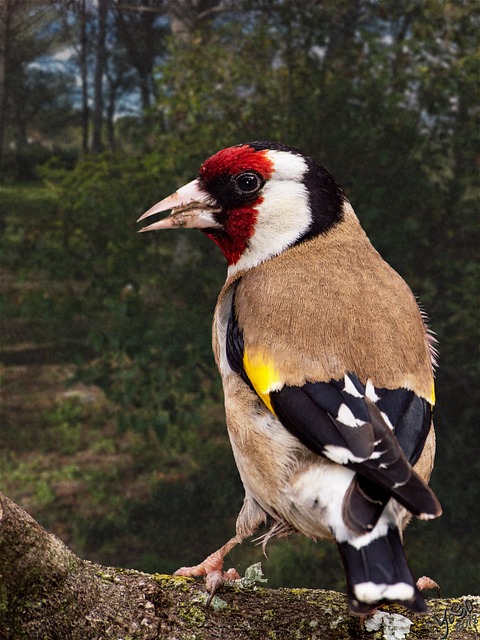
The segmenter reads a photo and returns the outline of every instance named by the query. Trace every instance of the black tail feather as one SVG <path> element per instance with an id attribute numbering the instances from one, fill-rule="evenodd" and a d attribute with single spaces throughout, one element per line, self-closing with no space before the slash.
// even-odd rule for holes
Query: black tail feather
<path id="1" fill-rule="evenodd" d="M 352 480 L 343 500 L 342 515 L 344 522 L 351 531 L 361 535 L 372 530 L 377 523 L 390 496 L 387 492 L 364 477 L 357 474 Z"/>
<path id="2" fill-rule="evenodd" d="M 406 484 L 387 489 L 378 485 L 372 480 L 359 474 L 353 479 L 344 498 L 343 507 L 343 519 L 351 531 L 361 534 L 371 531 L 377 523 L 390 497 L 394 498 L 414 515 L 423 519 L 438 517 L 442 511 L 441 507 L 434 493 L 418 475 L 412 469 L 410 477 Z"/>
<path id="3" fill-rule="evenodd" d="M 368 544 L 358 549 L 348 542 L 338 543 L 338 547 L 340 552 L 346 575 L 349 606 L 352 613 L 358 615 L 366 615 L 372 612 L 379 606 L 386 603 L 395 603 L 400 604 L 415 612 L 425 612 L 427 608 L 424 598 L 416 586 L 413 576 L 406 559 L 398 529 L 389 528 L 387 534 L 375 539 Z"/>
<path id="4" fill-rule="evenodd" d="M 358 472 L 344 498 L 343 509 L 344 521 L 352 531 L 361 534 L 373 530 L 389 498 L 393 497 L 415 516 L 425 520 L 441 516 L 442 508 L 435 494 L 413 469 L 407 460 L 396 439 L 394 434 L 385 424 L 383 418 L 375 404 L 365 397 L 371 422 L 377 442 L 382 449 L 377 452 L 381 456 L 374 456 L 360 463 L 353 463 L 348 466 Z M 379 464 L 380 457 L 383 462 Z"/>
<path id="5" fill-rule="evenodd" d="M 438 517 L 442 514 L 442 509 L 438 500 L 434 492 L 420 477 L 412 468 L 410 477 L 406 485 L 396 486 L 391 489 L 391 495 L 414 515 L 422 519 L 432 519 Z"/>

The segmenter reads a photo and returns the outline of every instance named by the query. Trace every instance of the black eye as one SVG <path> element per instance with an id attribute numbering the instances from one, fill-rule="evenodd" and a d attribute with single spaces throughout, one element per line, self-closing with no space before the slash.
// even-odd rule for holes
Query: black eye
<path id="1" fill-rule="evenodd" d="M 252 194 L 258 190 L 264 184 L 261 178 L 256 172 L 246 172 L 241 174 L 240 174 L 234 178 L 234 181 L 237 192 L 244 194 Z"/>

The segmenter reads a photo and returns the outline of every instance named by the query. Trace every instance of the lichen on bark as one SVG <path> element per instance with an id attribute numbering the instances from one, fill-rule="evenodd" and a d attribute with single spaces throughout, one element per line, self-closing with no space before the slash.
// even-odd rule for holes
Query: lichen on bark
<path id="1" fill-rule="evenodd" d="M 59 539 L 43 530 L 26 512 L 0 493 L 0 640 L 105 640 L 122 638 L 126 640 L 319 640 L 363 638 L 378 640 L 386 637 L 389 615 L 405 616 L 412 624 L 396 624 L 399 629 L 408 628 L 407 640 L 426 639 L 469 640 L 480 636 L 480 598 L 472 596 L 447 600 L 443 599 L 429 600 L 429 612 L 423 616 L 415 616 L 400 607 L 390 606 L 381 609 L 386 615 L 378 618 L 376 623 L 361 631 L 358 619 L 350 616 L 345 595 L 331 591 L 302 589 L 265 589 L 244 581 L 224 587 L 216 606 L 207 607 L 203 583 L 192 579 L 101 566 L 78 558 Z"/>

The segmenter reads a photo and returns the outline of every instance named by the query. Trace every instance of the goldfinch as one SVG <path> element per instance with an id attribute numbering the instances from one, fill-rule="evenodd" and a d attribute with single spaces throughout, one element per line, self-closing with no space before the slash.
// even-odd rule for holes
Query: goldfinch
<path id="1" fill-rule="evenodd" d="M 441 515 L 440 503 L 427 484 L 433 467 L 435 440 L 433 424 L 435 348 L 423 316 L 409 287 L 373 248 L 344 193 L 327 170 L 296 149 L 278 143 L 250 142 L 222 150 L 205 161 L 195 179 L 149 209 L 139 220 L 171 209 L 171 215 L 142 229 L 197 228 L 218 244 L 228 263 L 227 279 L 218 299 L 213 321 L 213 347 L 224 390 L 227 425 L 234 456 L 245 490 L 244 503 L 237 520 L 235 537 L 197 566 L 179 569 L 181 575 L 207 575 L 207 586 L 214 591 L 223 580 L 239 577 L 235 570 L 222 572 L 224 556 L 264 523 L 271 524 L 264 542 L 274 535 L 299 532 L 313 539 L 330 538 L 336 542 L 345 570 L 350 611 L 363 617 L 385 602 L 397 602 L 416 612 L 426 611 L 426 603 L 416 585 L 402 548 L 402 532 L 412 515 L 427 520 Z"/>

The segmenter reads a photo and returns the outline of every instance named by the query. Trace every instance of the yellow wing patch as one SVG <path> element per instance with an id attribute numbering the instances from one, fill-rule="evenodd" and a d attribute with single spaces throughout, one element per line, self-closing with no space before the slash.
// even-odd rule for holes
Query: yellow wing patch
<path id="1" fill-rule="evenodd" d="M 243 358 L 243 368 L 256 392 L 270 411 L 275 414 L 270 400 L 269 392 L 281 389 L 284 384 L 272 361 L 264 354 L 260 352 L 253 354 L 248 354 L 245 350 Z"/>

